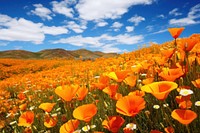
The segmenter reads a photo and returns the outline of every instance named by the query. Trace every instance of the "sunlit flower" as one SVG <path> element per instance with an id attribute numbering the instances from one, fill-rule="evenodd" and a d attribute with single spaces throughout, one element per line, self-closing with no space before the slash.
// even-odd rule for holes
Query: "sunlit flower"
<path id="1" fill-rule="evenodd" d="M 113 133 L 117 133 L 118 132 L 120 128 L 123 124 L 125 121 L 121 116 L 110 116 L 109 115 L 108 120 L 104 120 L 102 123 L 103 127 L 107 129 L 111 132 Z"/>
<path id="2" fill-rule="evenodd" d="M 165 100 L 170 92 L 178 87 L 178 86 L 175 82 L 165 81 L 159 81 L 161 82 L 156 82 L 146 85 L 142 86 L 141 90 L 147 92 L 145 93 L 150 93 L 155 96 L 158 100 Z"/>
<path id="3" fill-rule="evenodd" d="M 193 85 L 197 88 L 200 88 L 200 78 L 198 79 L 194 80 L 196 81 L 191 81 Z"/>
<path id="4" fill-rule="evenodd" d="M 146 85 L 152 83 L 154 80 L 154 78 L 147 78 L 142 80 L 142 84 Z"/>
<path id="5" fill-rule="evenodd" d="M 132 130 L 138 129 L 137 128 L 137 127 L 135 123 L 128 123 L 126 126 L 126 128 L 128 128 Z"/>
<path id="6" fill-rule="evenodd" d="M 196 101 L 195 104 L 195 106 L 200 106 L 200 101 Z"/>
<path id="7" fill-rule="evenodd" d="M 168 107 L 169 105 L 170 104 L 167 103 L 163 104 L 163 107 Z"/>
<path id="8" fill-rule="evenodd" d="M 97 112 L 97 108 L 96 105 L 92 104 L 84 104 L 86 105 L 82 105 L 76 108 L 73 112 L 74 119 L 75 118 L 79 120 L 82 120 L 86 122 L 89 122 Z"/>
<path id="9" fill-rule="evenodd" d="M 109 85 L 109 80 L 110 80 L 108 76 L 101 75 L 99 78 L 99 82 L 97 83 L 92 84 L 97 88 L 101 90 L 102 90 L 107 86 Z"/>
<path id="10" fill-rule="evenodd" d="M 164 131 L 167 133 L 175 133 L 174 128 L 170 126 L 165 128 L 164 127 Z"/>
<path id="11" fill-rule="evenodd" d="M 90 130 L 90 126 L 89 125 L 85 125 L 87 126 L 82 127 L 82 129 L 84 132 L 88 132 Z"/>
<path id="12" fill-rule="evenodd" d="M 55 93 L 59 96 L 66 101 L 71 101 L 72 99 L 75 95 L 79 88 L 79 86 L 77 85 L 67 85 L 63 86 L 60 86 L 55 89 Z"/>
<path id="13" fill-rule="evenodd" d="M 193 94 L 193 91 L 188 89 L 181 89 L 179 93 L 181 96 L 187 96 Z"/>
<path id="14" fill-rule="evenodd" d="M 49 128 L 54 127 L 57 123 L 58 119 L 56 115 L 55 116 L 45 115 L 44 124 L 47 128 Z"/>
<path id="15" fill-rule="evenodd" d="M 52 110 L 56 103 L 41 103 L 39 106 L 39 108 L 44 110 L 46 112 L 51 112 L 51 110 Z"/>
<path id="16" fill-rule="evenodd" d="M 141 96 L 142 98 L 145 94 L 145 92 L 144 91 L 136 90 L 131 92 L 127 95 L 137 96 Z"/>
<path id="17" fill-rule="evenodd" d="M 118 82 L 122 82 L 128 75 L 130 72 L 128 71 L 118 71 L 116 72 L 110 72 L 108 75 L 108 77 Z"/>
<path id="18" fill-rule="evenodd" d="M 26 104 L 21 104 L 19 107 L 20 110 L 23 111 L 27 108 L 27 104 L 25 103 Z"/>
<path id="19" fill-rule="evenodd" d="M 128 116 L 132 116 L 133 117 L 139 113 L 139 112 L 145 108 L 145 104 L 146 104 L 145 100 L 140 96 L 136 96 L 128 95 L 129 96 L 125 96 L 119 99 L 116 104 L 116 111 L 121 114 Z"/>
<path id="20" fill-rule="evenodd" d="M 76 93 L 76 99 L 81 100 L 83 100 L 88 93 L 88 89 L 85 87 L 80 87 Z"/>
<path id="21" fill-rule="evenodd" d="M 27 111 L 25 112 L 22 114 L 21 114 L 20 118 L 19 116 L 18 126 L 23 126 L 27 127 L 31 126 L 31 125 L 34 121 L 34 113 L 31 111 Z"/>
<path id="22" fill-rule="evenodd" d="M 171 114 L 172 118 L 176 119 L 176 120 L 185 125 L 187 125 L 191 123 L 195 118 L 196 120 L 197 114 L 196 113 L 190 110 L 180 109 L 175 109 Z"/>
<path id="23" fill-rule="evenodd" d="M 168 81 L 174 81 L 184 75 L 183 69 L 181 68 L 174 68 L 172 69 L 166 68 L 162 70 L 163 71 L 159 73 L 159 76 L 165 80 Z"/>
<path id="24" fill-rule="evenodd" d="M 130 86 L 133 87 L 135 86 L 137 77 L 135 76 L 129 76 L 124 79 L 124 83 L 125 83 Z"/>
<path id="25" fill-rule="evenodd" d="M 78 127 L 80 122 L 77 120 L 72 119 L 70 120 L 64 124 L 60 127 L 60 133 L 74 133 L 74 130 L 75 132 Z"/>
<path id="26" fill-rule="evenodd" d="M 155 109 L 159 109 L 161 107 L 158 105 L 153 105 L 154 110 Z"/>
<path id="27" fill-rule="evenodd" d="M 179 27 L 181 28 L 168 28 L 168 30 L 173 38 L 175 39 L 178 38 L 184 29 L 184 27 Z"/>
<path id="28" fill-rule="evenodd" d="M 186 38 L 182 39 L 178 41 L 177 40 L 177 44 L 178 48 L 179 48 L 184 51 L 188 52 L 192 50 L 195 45 L 197 44 L 198 40 L 194 38 Z"/>

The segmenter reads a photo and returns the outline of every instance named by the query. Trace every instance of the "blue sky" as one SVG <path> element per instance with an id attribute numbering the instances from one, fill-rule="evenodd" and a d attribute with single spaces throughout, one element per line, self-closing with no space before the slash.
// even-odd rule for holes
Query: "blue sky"
<path id="1" fill-rule="evenodd" d="M 194 33 L 200 33 L 200 2 L 197 0 L 60 0 L 56 1 L 48 0 L 0 0 L 0 51 L 18 49 L 27 50 L 35 52 L 45 49 L 60 48 L 68 50 L 73 50 L 83 48 L 94 51 L 111 52 L 117 52 L 119 53 L 131 51 L 136 49 L 144 44 L 148 46 L 150 42 L 156 43 L 160 44 L 173 39 L 168 32 L 166 28 L 173 27 L 186 27 L 180 37 L 187 37 Z"/>

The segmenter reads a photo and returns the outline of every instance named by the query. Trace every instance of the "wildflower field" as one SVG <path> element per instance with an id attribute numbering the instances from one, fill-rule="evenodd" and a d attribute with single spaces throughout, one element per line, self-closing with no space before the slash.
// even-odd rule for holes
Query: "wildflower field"
<path id="1" fill-rule="evenodd" d="M 113 58 L 100 58 L 93 60 L 66 60 L 62 59 L 42 60 L 0 59 L 0 133 L 78 133 L 82 132 L 95 133 L 196 133 L 200 133 L 200 34 L 194 34 L 186 38 L 178 38 L 185 28 L 180 28 L 170 28 L 168 29 L 174 40 L 159 45 L 153 44 L 149 47 L 144 47 L 136 51 L 125 53 Z"/>

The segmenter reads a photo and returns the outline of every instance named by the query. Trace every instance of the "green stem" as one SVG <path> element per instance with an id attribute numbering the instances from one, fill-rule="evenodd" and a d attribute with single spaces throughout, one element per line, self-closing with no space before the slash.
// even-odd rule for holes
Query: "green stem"
<path id="1" fill-rule="evenodd" d="M 190 133 L 189 127 L 190 126 L 186 125 L 187 132 Z"/>

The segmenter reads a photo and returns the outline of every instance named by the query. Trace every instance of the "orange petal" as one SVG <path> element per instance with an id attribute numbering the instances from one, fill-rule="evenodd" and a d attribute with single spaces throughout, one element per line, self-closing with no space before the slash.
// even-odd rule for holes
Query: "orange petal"
<path id="1" fill-rule="evenodd" d="M 180 109 L 175 109 L 171 114 L 172 118 L 176 119 L 176 120 L 185 125 L 187 125 L 191 123 L 195 118 L 196 120 L 197 114 L 196 113 L 190 110 Z"/>

